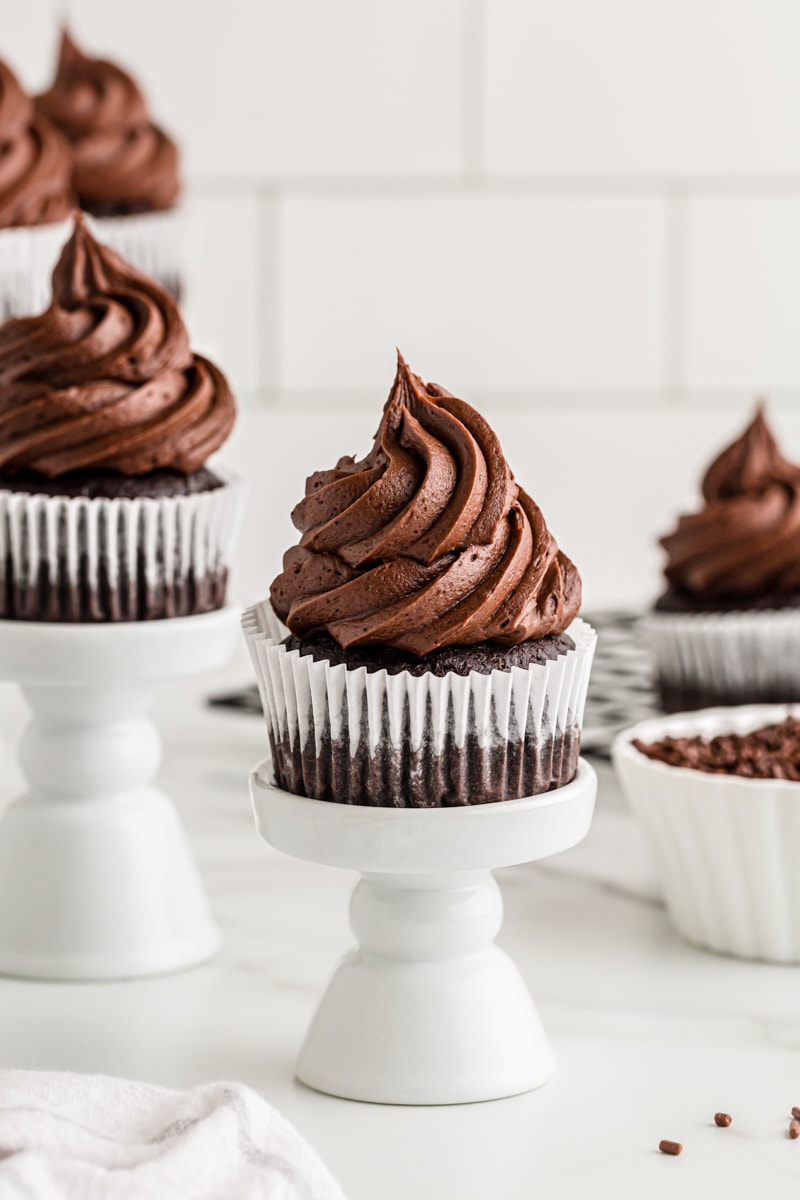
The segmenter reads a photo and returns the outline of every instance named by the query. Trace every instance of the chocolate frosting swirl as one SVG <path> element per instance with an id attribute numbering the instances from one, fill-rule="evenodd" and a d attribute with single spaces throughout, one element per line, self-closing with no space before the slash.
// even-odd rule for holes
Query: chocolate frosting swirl
<path id="1" fill-rule="evenodd" d="M 660 540 L 668 555 L 665 573 L 670 584 L 693 596 L 713 600 L 755 598 L 764 592 L 791 593 L 800 589 L 800 470 L 781 456 L 764 416 L 762 407 L 739 439 L 719 455 L 706 472 L 701 488 L 706 505 L 699 513 L 681 516 L 674 532 Z"/>
<path id="2" fill-rule="evenodd" d="M 119 214 L 168 209 L 176 203 L 180 192 L 176 144 L 149 118 L 144 98 L 132 77 L 111 61 L 86 57 L 65 30 L 62 36 L 56 75 L 51 88 L 36 99 L 37 110 L 63 131 L 72 147 L 74 182 L 82 207 L 96 215 Z"/>
<path id="3" fill-rule="evenodd" d="M 53 273 L 53 303 L 42 315 L 7 321 L 0 329 L 0 475 L 11 476 L 30 471 L 49 478 L 84 469 L 105 469 L 133 476 L 168 467 L 187 474 L 198 469 L 226 438 L 234 421 L 234 401 L 225 377 L 209 360 L 191 353 L 186 330 L 174 300 L 164 289 L 95 241 L 80 217 Z"/>
<path id="4" fill-rule="evenodd" d="M 15 76 L 5 63 L 0 60 L 0 227 L 28 226 L 51 223 L 65 219 L 73 207 L 74 199 L 71 187 L 71 164 L 68 146 L 61 134 L 43 117 L 35 114 L 32 100 L 23 90 Z"/>
<path id="5" fill-rule="evenodd" d="M 576 567 L 559 550 L 537 506 L 514 481 L 495 433 L 474 409 L 439 386 L 422 382 L 398 355 L 398 370 L 372 450 L 361 462 L 344 456 L 333 470 L 317 472 L 308 479 L 305 497 L 291 515 L 302 540 L 284 555 L 284 569 L 271 586 L 271 601 L 276 612 L 300 638 L 326 630 L 343 648 L 366 645 L 390 646 L 421 656 L 439 647 L 490 641 L 508 645 L 565 631 L 579 609 L 582 588 Z"/>

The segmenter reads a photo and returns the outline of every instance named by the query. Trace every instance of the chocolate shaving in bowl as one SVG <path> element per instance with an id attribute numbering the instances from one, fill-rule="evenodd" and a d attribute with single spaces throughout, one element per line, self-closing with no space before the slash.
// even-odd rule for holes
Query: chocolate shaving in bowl
<path id="1" fill-rule="evenodd" d="M 692 769 L 708 773 L 733 775 L 747 778 L 788 780 L 800 782 L 800 719 L 790 716 L 780 723 L 769 725 L 745 734 L 722 734 L 709 739 L 700 736 L 686 737 L 667 737 L 650 744 L 634 738 L 632 745 L 650 759 L 667 765 Z"/>

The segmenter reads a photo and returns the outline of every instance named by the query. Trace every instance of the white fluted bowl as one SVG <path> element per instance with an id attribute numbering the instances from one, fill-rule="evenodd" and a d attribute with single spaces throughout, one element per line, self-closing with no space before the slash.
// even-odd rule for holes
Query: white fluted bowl
<path id="1" fill-rule="evenodd" d="M 727 733 L 745 733 L 799 713 L 796 705 L 751 705 L 715 708 L 647 720 L 618 734 L 613 747 L 614 767 L 632 809 L 642 824 L 654 857 L 669 915 L 677 931 L 693 944 L 721 953 L 777 963 L 800 963 L 800 783 L 719 775 L 666 765 L 649 759 L 632 745 L 634 738 L 650 744 L 666 736 L 714 736 Z"/>

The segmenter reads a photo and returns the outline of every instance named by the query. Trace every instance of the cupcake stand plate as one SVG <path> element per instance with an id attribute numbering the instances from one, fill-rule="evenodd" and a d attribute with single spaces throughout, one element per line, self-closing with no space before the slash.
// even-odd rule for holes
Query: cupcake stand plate
<path id="1" fill-rule="evenodd" d="M 502 898 L 491 870 L 551 856 L 578 843 L 589 830 L 596 792 L 596 774 L 582 759 L 573 783 L 536 797 L 462 808 L 420 810 L 351 806 L 300 797 L 275 787 L 270 761 L 263 762 L 250 777 L 251 793 L 259 835 L 279 850 L 304 860 L 358 871 L 362 875 L 351 898 L 350 919 L 357 946 L 339 963 L 310 1026 L 295 1069 L 299 1079 L 317 1090 L 349 1099 L 387 1103 L 440 1104 L 488 1100 L 525 1092 L 547 1081 L 555 1066 L 554 1056 L 527 988 L 510 958 L 493 943 L 502 922 Z"/>
<path id="2" fill-rule="evenodd" d="M 6 810 L 0 822 L 0 974 L 49 979 L 108 979 L 147 975 L 180 969 L 210 958 L 219 946 L 219 933 L 210 915 L 200 880 L 171 800 L 151 785 L 162 754 L 157 730 L 146 714 L 157 683 L 224 665 L 232 655 L 238 634 L 239 612 L 233 606 L 207 614 L 159 621 L 85 625 L 0 621 L 0 679 L 18 682 L 33 714 L 20 746 L 20 763 L 30 789 Z"/>

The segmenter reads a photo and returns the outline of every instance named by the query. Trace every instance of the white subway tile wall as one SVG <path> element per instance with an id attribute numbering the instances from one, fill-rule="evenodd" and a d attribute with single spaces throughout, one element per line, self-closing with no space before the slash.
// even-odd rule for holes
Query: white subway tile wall
<path id="1" fill-rule="evenodd" d="M 451 196 L 324 196 L 284 198 L 281 208 L 279 276 L 282 332 L 279 386 L 286 391 L 323 389 L 331 382 L 354 390 L 386 387 L 395 341 L 410 360 L 451 388 L 507 391 L 527 387 L 547 389 L 654 388 L 660 383 L 663 238 L 662 202 L 643 197 Z"/>
<path id="2" fill-rule="evenodd" d="M 65 15 L 87 50 L 126 62 L 147 90 L 154 115 L 181 140 L 192 233 L 192 285 L 186 308 L 195 344 L 214 353 L 233 379 L 244 410 L 227 454 L 248 479 L 250 496 L 237 567 L 242 596 L 262 595 L 292 534 L 288 516 L 306 473 L 344 452 L 364 452 L 392 377 L 395 344 L 419 372 L 482 405 L 502 436 L 517 475 L 541 502 L 554 530 L 581 565 L 589 604 L 636 602 L 659 587 L 657 539 L 682 505 L 696 504 L 699 467 L 743 423 L 755 393 L 768 394 L 787 454 L 800 456 L 800 0 L 403 0 L 216 0 L 9 0 L 0 7 L 0 51 L 32 89 L 45 85 L 52 70 L 58 19 Z"/>
<path id="3" fill-rule="evenodd" d="M 797 77 L 797 47 L 800 36 L 800 8 L 795 0 L 560 0 L 556 3 L 520 0 L 488 0 L 486 10 L 486 167 L 491 173 L 515 176 L 560 173 L 605 177 L 622 174 L 634 177 L 697 176 L 800 172 L 800 88 Z"/>
<path id="4" fill-rule="evenodd" d="M 30 87 L 42 86 L 52 69 L 57 21 L 64 14 L 87 49 L 125 61 L 147 89 L 154 114 L 178 136 L 184 152 L 193 229 L 193 295 L 187 307 L 196 340 L 223 358 L 240 391 L 255 404 L 316 404 L 333 395 L 371 404 L 387 387 L 396 342 L 420 371 L 474 396 L 490 393 L 509 403 L 643 405 L 740 401 L 756 389 L 790 404 L 800 396 L 799 286 L 800 268 L 800 4 L 792 0 L 408 0 L 401 6 L 367 0 L 141 0 L 130 6 L 99 0 L 27 0 L 2 6 L 2 51 Z"/>
<path id="5" fill-rule="evenodd" d="M 800 377 L 800 196 L 772 196 L 759 194 L 733 197 L 699 196 L 689 201 L 687 224 L 689 274 L 687 280 L 687 384 L 692 389 L 723 389 L 738 385 L 769 394 L 796 387 Z"/>

